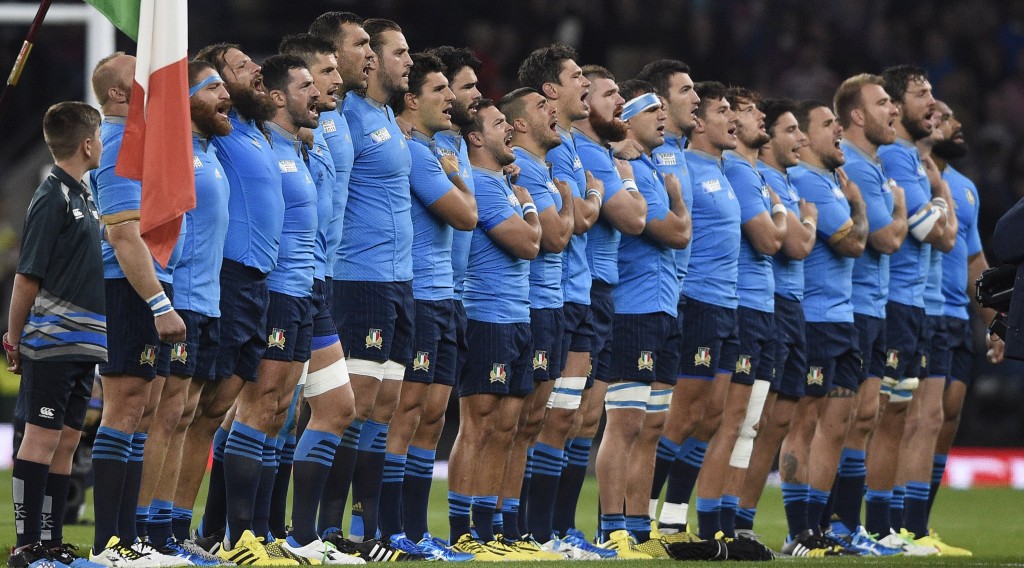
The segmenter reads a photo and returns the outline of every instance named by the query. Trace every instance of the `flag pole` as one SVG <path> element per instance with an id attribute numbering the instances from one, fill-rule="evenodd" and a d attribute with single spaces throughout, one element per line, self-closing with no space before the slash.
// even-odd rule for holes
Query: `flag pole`
<path id="1" fill-rule="evenodd" d="M 35 36 L 42 24 L 48 10 L 51 4 L 52 0 L 41 0 L 39 7 L 9 76 L 0 99 L 0 119 L 1 121 L 6 112 L 14 87 L 17 85 L 35 41 Z"/>

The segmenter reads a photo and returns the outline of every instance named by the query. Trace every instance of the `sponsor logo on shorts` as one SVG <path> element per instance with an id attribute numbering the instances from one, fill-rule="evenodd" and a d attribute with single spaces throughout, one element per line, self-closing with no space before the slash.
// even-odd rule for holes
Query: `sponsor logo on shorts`
<path id="1" fill-rule="evenodd" d="M 638 370 L 647 370 L 652 371 L 654 367 L 654 363 L 653 356 L 651 351 L 641 351 L 638 360 Z"/>
<path id="2" fill-rule="evenodd" d="M 709 347 L 699 347 L 695 355 L 694 360 L 694 365 L 699 367 L 700 366 L 710 367 L 711 363 L 711 355 Z"/>
<path id="3" fill-rule="evenodd" d="M 152 345 L 145 345 L 145 346 L 140 355 L 139 365 L 148 365 L 154 368 L 157 358 L 157 347 Z"/>
<path id="4" fill-rule="evenodd" d="M 53 419 L 55 415 L 55 409 L 48 407 L 41 407 L 39 410 L 39 417 L 49 419 Z"/>
<path id="5" fill-rule="evenodd" d="M 807 375 L 807 385 L 817 385 L 822 386 L 824 382 L 824 376 L 822 368 L 817 366 L 811 366 Z"/>
<path id="6" fill-rule="evenodd" d="M 370 328 L 365 339 L 365 348 L 371 348 L 382 349 L 383 340 L 381 330 L 382 329 Z"/>
<path id="7" fill-rule="evenodd" d="M 413 371 L 422 371 L 427 372 L 430 368 L 429 352 L 423 351 L 418 351 L 413 361 Z"/>
<path id="8" fill-rule="evenodd" d="M 533 361 L 533 369 L 536 370 L 540 369 L 546 371 L 548 368 L 548 359 L 547 352 L 542 350 L 536 350 L 534 354 Z"/>
<path id="9" fill-rule="evenodd" d="M 276 348 L 284 350 L 286 341 L 285 333 L 283 329 L 277 328 L 273 328 L 268 337 L 268 348 Z"/>
<path id="10" fill-rule="evenodd" d="M 179 343 L 175 343 L 172 348 L 171 355 L 172 360 L 183 364 L 187 364 L 188 354 L 186 344 L 183 342 Z"/>
<path id="11" fill-rule="evenodd" d="M 493 363 L 491 371 L 489 375 L 489 379 L 490 383 L 497 383 L 506 384 L 507 378 L 505 364 L 501 363 Z"/>
<path id="12" fill-rule="evenodd" d="M 735 373 L 741 373 L 749 375 L 752 369 L 751 360 L 751 356 L 747 355 L 740 355 L 737 360 L 735 368 Z"/>
<path id="13" fill-rule="evenodd" d="M 887 352 L 885 365 L 890 368 L 895 369 L 899 366 L 899 351 L 894 349 L 889 349 Z"/>

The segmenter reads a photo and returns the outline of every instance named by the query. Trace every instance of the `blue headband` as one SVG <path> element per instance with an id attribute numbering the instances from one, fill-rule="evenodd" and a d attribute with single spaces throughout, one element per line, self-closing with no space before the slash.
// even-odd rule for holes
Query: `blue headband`
<path id="1" fill-rule="evenodd" d="M 200 90 L 206 86 L 214 82 L 223 82 L 222 78 L 216 73 L 213 73 L 189 89 L 189 96 L 190 98 L 196 94 Z"/>
<path id="2" fill-rule="evenodd" d="M 621 119 L 625 121 L 647 110 L 656 105 L 660 105 L 660 99 L 655 93 L 650 92 L 634 98 L 625 104 Z"/>

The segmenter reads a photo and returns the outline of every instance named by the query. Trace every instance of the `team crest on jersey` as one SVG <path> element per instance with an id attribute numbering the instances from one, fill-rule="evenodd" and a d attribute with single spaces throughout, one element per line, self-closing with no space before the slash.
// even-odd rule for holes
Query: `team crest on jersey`
<path id="1" fill-rule="evenodd" d="M 547 352 L 542 350 L 536 350 L 534 354 L 533 361 L 533 369 L 536 370 L 540 369 L 541 370 L 548 370 L 548 359 Z"/>
<path id="2" fill-rule="evenodd" d="M 277 328 L 273 328 L 268 337 L 268 348 L 276 348 L 284 350 L 286 341 L 285 333 L 283 329 Z"/>
<path id="3" fill-rule="evenodd" d="M 154 368 L 157 358 L 158 351 L 156 346 L 152 345 L 145 345 L 140 355 L 139 365 L 148 365 Z"/>
<path id="4" fill-rule="evenodd" d="M 187 364 L 188 354 L 186 344 L 183 342 L 173 344 L 171 352 L 171 357 L 172 361 L 178 362 L 183 364 Z"/>
<path id="5" fill-rule="evenodd" d="M 505 364 L 501 363 L 493 363 L 489 376 L 490 383 L 497 383 L 506 384 L 507 378 Z"/>
<path id="6" fill-rule="evenodd" d="M 74 208 L 73 207 L 72 212 L 76 220 L 78 220 L 84 218 L 84 214 L 82 212 L 79 208 Z"/>
<path id="7" fill-rule="evenodd" d="M 323 129 L 325 133 L 336 133 L 337 129 L 335 122 L 332 118 L 321 122 Z"/>
<path id="8" fill-rule="evenodd" d="M 203 164 L 201 160 L 198 156 L 194 156 L 193 164 L 194 168 L 195 169 L 199 169 L 203 167 Z"/>
<path id="9" fill-rule="evenodd" d="M 429 352 L 423 351 L 418 351 L 413 361 L 413 371 L 421 371 L 428 372 L 430 368 Z"/>
<path id="10" fill-rule="evenodd" d="M 385 126 L 370 133 L 371 140 L 375 143 L 382 143 L 387 141 L 391 139 L 391 134 Z"/>
<path id="11" fill-rule="evenodd" d="M 365 339 L 365 348 L 371 348 L 382 349 L 383 340 L 381 330 L 382 329 L 370 328 Z"/>
<path id="12" fill-rule="evenodd" d="M 653 371 L 654 365 L 654 361 L 653 356 L 651 351 L 641 351 L 637 361 L 638 365 L 638 370 L 644 370 Z"/>
<path id="13" fill-rule="evenodd" d="M 279 160 L 279 168 L 281 173 L 294 173 L 298 172 L 297 166 L 294 160 Z"/>
<path id="14" fill-rule="evenodd" d="M 737 360 L 735 368 L 735 373 L 741 373 L 749 375 L 752 369 L 751 356 L 747 355 L 740 355 Z"/>
<path id="15" fill-rule="evenodd" d="M 807 375 L 807 385 L 817 385 L 822 386 L 824 383 L 824 376 L 822 368 L 817 366 L 811 366 Z"/>
<path id="16" fill-rule="evenodd" d="M 965 187 L 964 190 L 966 198 L 969 204 L 973 206 L 973 204 L 974 206 L 976 201 L 972 191 L 969 188 Z"/>
<path id="17" fill-rule="evenodd" d="M 894 349 L 890 349 L 887 351 L 885 365 L 890 368 L 895 369 L 899 366 L 899 351 Z"/>
<path id="18" fill-rule="evenodd" d="M 709 347 L 699 347 L 695 355 L 694 360 L 694 365 L 699 367 L 700 366 L 711 367 L 711 355 Z"/>
<path id="19" fill-rule="evenodd" d="M 670 152 L 666 152 L 662 153 L 653 153 L 654 161 L 655 165 L 660 166 L 673 166 L 677 165 L 677 158 L 675 154 Z"/>
<path id="20" fill-rule="evenodd" d="M 713 193 L 721 190 L 722 188 L 720 181 L 717 179 L 712 179 L 701 182 L 702 187 L 706 193 Z"/>

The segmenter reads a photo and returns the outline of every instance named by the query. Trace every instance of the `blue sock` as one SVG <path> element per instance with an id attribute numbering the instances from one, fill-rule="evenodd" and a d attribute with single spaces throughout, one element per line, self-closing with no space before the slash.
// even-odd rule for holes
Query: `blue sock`
<path id="1" fill-rule="evenodd" d="M 471 532 L 471 519 L 470 514 L 472 503 L 472 497 L 454 492 L 449 490 L 448 495 L 450 534 L 449 536 L 451 544 L 457 543 L 461 537 Z"/>
<path id="2" fill-rule="evenodd" d="M 16 547 L 32 545 L 43 539 L 44 524 L 49 526 L 50 522 L 44 522 L 44 505 L 47 497 L 46 489 L 49 465 L 21 459 L 15 459 L 12 473 L 13 481 L 13 500 L 15 513 L 16 541 Z M 52 511 L 48 517 L 53 518 Z"/>
<path id="3" fill-rule="evenodd" d="M 245 530 L 252 530 L 255 504 L 262 475 L 264 447 L 267 435 L 259 430 L 236 420 L 233 424 L 225 444 L 224 457 L 224 469 L 227 516 L 226 538 L 232 546 Z"/>
<path id="4" fill-rule="evenodd" d="M 722 496 L 721 503 L 721 512 L 720 519 L 722 531 L 726 537 L 733 538 L 735 537 L 736 520 L 737 510 L 739 506 L 739 496 L 731 495 L 726 494 Z"/>
<path id="5" fill-rule="evenodd" d="M 504 498 L 500 510 L 504 532 L 504 536 L 511 540 L 518 540 L 523 536 L 519 529 L 519 522 L 520 500 L 517 498 Z"/>
<path id="6" fill-rule="evenodd" d="M 486 542 L 495 540 L 493 529 L 494 518 L 497 506 L 497 495 L 489 496 L 474 496 L 471 507 L 473 527 L 481 541 Z"/>
<path id="7" fill-rule="evenodd" d="M 904 513 L 904 502 L 906 494 L 906 487 L 897 485 L 893 487 L 892 496 L 892 500 L 890 504 L 890 518 L 893 528 L 897 529 L 905 528 Z"/>
<path id="8" fill-rule="evenodd" d="M 820 521 L 823 511 L 827 504 L 829 496 L 829 492 L 810 487 L 808 496 L 807 513 L 807 520 L 809 527 L 813 529 L 817 532 L 820 527 Z"/>
<path id="9" fill-rule="evenodd" d="M 48 548 L 63 544 L 63 538 L 64 512 L 67 508 L 67 504 L 71 480 L 70 475 L 48 472 L 45 479 L 44 505 L 40 519 L 41 526 L 48 526 L 47 530 L 42 530 L 40 535 L 44 546 Z"/>
<path id="10" fill-rule="evenodd" d="M 147 525 L 149 521 L 150 506 L 145 506 L 137 505 L 135 509 L 135 516 L 136 536 L 141 540 L 148 540 Z"/>
<path id="11" fill-rule="evenodd" d="M 413 446 L 409 446 L 402 491 L 402 514 L 404 526 L 407 537 L 416 542 L 422 539 L 428 531 L 428 519 L 429 499 L 434 463 L 436 454 L 435 450 L 428 450 Z"/>
<path id="12" fill-rule="evenodd" d="M 294 463 L 293 512 L 292 510 L 293 529 L 291 535 L 300 546 L 304 546 L 317 539 L 316 522 L 317 509 L 341 438 L 332 433 L 307 428 L 295 448 Z"/>
<path id="13" fill-rule="evenodd" d="M 934 457 L 928 505 L 928 515 L 930 518 L 930 513 L 941 484 L 947 464 L 948 456 L 943 454 L 936 454 Z"/>
<path id="14" fill-rule="evenodd" d="M 672 465 L 680 451 L 682 444 L 678 444 L 663 436 L 659 440 L 656 453 L 656 460 L 652 486 L 651 500 L 660 498 L 664 485 L 668 478 Z"/>
<path id="15" fill-rule="evenodd" d="M 269 524 L 271 507 L 277 472 L 279 467 L 278 438 L 274 436 L 268 436 L 265 441 L 262 454 L 262 464 L 260 478 L 253 510 L 253 532 L 258 537 L 270 537 L 271 533 Z"/>
<path id="16" fill-rule="evenodd" d="M 149 507 L 148 516 L 147 534 L 150 542 L 160 546 L 173 538 L 172 523 L 172 519 L 173 503 L 169 501 L 153 499 Z"/>
<path id="17" fill-rule="evenodd" d="M 928 534 L 927 517 L 928 496 L 930 489 L 930 483 L 918 481 L 908 481 L 906 485 L 906 493 L 904 501 L 904 526 L 911 532 L 919 536 L 924 536 Z"/>
<path id="18" fill-rule="evenodd" d="M 743 508 L 741 507 L 737 509 L 735 520 L 735 529 L 740 530 L 753 530 L 753 526 L 756 513 L 756 508 Z"/>
<path id="19" fill-rule="evenodd" d="M 562 474 L 562 464 L 565 454 L 563 450 L 538 442 L 533 448 L 533 479 L 531 488 L 530 501 L 527 507 L 528 520 L 527 525 L 530 533 L 541 542 L 549 541 L 554 531 L 554 523 L 556 499 L 559 489 L 559 484 Z"/>
<path id="20" fill-rule="evenodd" d="M 644 515 L 625 515 L 625 526 L 627 531 L 637 540 L 638 544 L 650 540 L 650 518 Z"/>
<path id="21" fill-rule="evenodd" d="M 492 531 L 497 539 L 499 535 L 504 537 L 504 525 L 502 512 L 500 506 L 496 505 L 492 522 Z"/>
<path id="22" fill-rule="evenodd" d="M 881 538 L 889 534 L 893 526 L 890 514 L 890 507 L 893 495 L 892 490 L 874 490 L 868 489 L 865 494 L 865 521 L 864 526 L 867 531 L 872 534 L 879 534 Z"/>
<path id="23" fill-rule="evenodd" d="M 145 432 L 135 432 L 132 436 L 132 449 L 127 464 L 118 521 L 118 532 L 122 542 L 133 543 L 139 536 L 137 521 L 137 512 L 139 508 L 137 502 L 141 486 L 143 459 L 145 442 L 148 436 Z M 146 509 L 148 513 L 148 505 Z"/>
<path id="24" fill-rule="evenodd" d="M 558 534 L 565 535 L 570 528 L 575 528 L 575 518 L 578 501 L 586 476 L 593 439 L 578 437 L 567 442 L 565 453 L 565 460 L 556 496 L 553 518 L 554 529 Z"/>
<path id="25" fill-rule="evenodd" d="M 317 531 L 321 535 L 340 530 L 345 509 L 355 469 L 358 442 L 363 424 L 363 420 L 355 419 L 342 435 L 331 469 L 326 482 L 320 504 Z"/>
<path id="26" fill-rule="evenodd" d="M 861 507 L 866 476 L 865 451 L 843 447 L 836 481 L 835 504 L 835 511 L 841 521 L 849 530 L 854 531 L 860 525 Z"/>
<path id="27" fill-rule="evenodd" d="M 281 434 L 276 439 L 276 444 L 279 462 L 272 491 L 269 516 L 269 522 L 270 532 L 277 538 L 283 538 L 287 535 L 286 526 L 286 517 L 288 493 L 293 473 L 293 467 L 296 439 L 292 434 Z"/>
<path id="28" fill-rule="evenodd" d="M 388 539 L 391 535 L 403 533 L 402 510 L 403 496 L 402 492 L 408 455 L 404 454 L 385 453 L 383 476 L 380 493 L 379 508 L 379 522 L 381 539 Z"/>
<path id="29" fill-rule="evenodd" d="M 210 537 L 226 528 L 227 514 L 227 501 L 224 468 L 224 454 L 230 431 L 218 427 L 213 438 L 212 463 L 206 505 L 198 529 L 198 535 L 205 537 Z"/>
<path id="30" fill-rule="evenodd" d="M 698 523 L 698 533 L 701 539 L 706 540 L 713 540 L 715 536 L 721 529 L 721 517 L 722 501 L 720 498 L 714 499 L 708 499 L 697 497 L 696 504 Z"/>
<path id="31" fill-rule="evenodd" d="M 534 446 L 527 447 L 527 457 L 520 494 L 519 501 L 518 525 L 517 530 L 520 535 L 530 534 L 528 519 L 530 495 L 531 494 L 534 454 Z M 559 468 L 560 475 L 562 468 Z"/>
<path id="32" fill-rule="evenodd" d="M 191 537 L 190 533 L 193 515 L 193 510 L 180 507 L 173 507 L 172 514 L 172 531 L 175 538 L 179 541 L 183 541 L 187 540 Z"/>
<path id="33" fill-rule="evenodd" d="M 681 445 L 679 453 L 670 470 L 669 479 L 665 500 L 669 503 L 689 503 L 698 475 L 703 464 L 704 456 L 707 446 L 707 442 L 690 437 Z"/>
<path id="34" fill-rule="evenodd" d="M 95 482 L 94 491 L 95 522 L 93 552 L 98 553 L 105 548 L 110 537 L 118 535 L 118 520 L 128 460 L 132 451 L 132 434 L 123 432 L 104 426 L 99 426 L 93 445 L 93 469 Z"/>
<path id="35" fill-rule="evenodd" d="M 363 425 L 359 439 L 355 472 L 353 478 L 352 499 L 353 503 L 350 536 L 360 537 L 365 540 L 374 539 L 378 528 L 378 506 L 383 475 L 388 424 L 368 419 Z"/>
<path id="36" fill-rule="evenodd" d="M 609 541 L 612 533 L 621 530 L 626 530 L 625 517 L 623 514 L 600 514 L 600 528 L 599 528 L 602 538 L 602 542 Z"/>
<path id="37" fill-rule="evenodd" d="M 784 508 L 789 529 L 789 536 L 793 537 L 810 528 L 808 521 L 807 506 L 810 488 L 808 484 L 803 484 L 787 483 L 783 482 L 781 486 Z"/>

